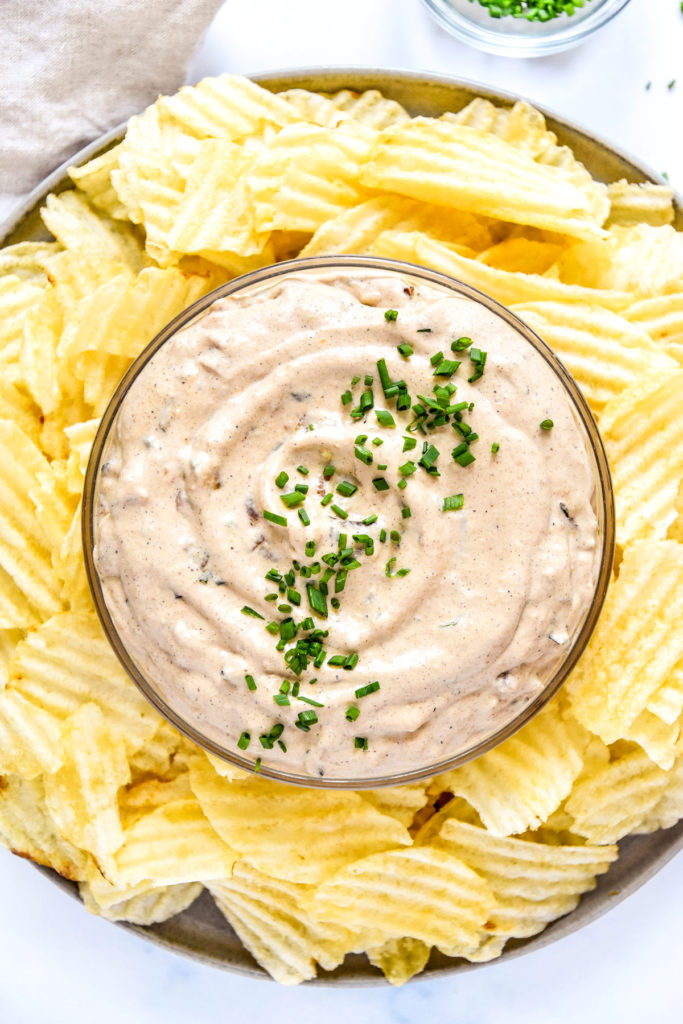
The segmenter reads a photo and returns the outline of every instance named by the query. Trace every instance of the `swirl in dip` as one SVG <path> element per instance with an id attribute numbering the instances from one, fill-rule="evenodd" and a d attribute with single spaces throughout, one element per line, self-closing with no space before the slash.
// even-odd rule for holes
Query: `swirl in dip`
<path id="1" fill-rule="evenodd" d="M 137 375 L 113 422 L 97 484 L 94 559 L 106 606 L 126 650 L 168 706 L 217 746 L 287 773 L 331 780 L 380 778 L 436 765 L 492 735 L 512 720 L 547 684 L 582 624 L 595 592 L 599 557 L 598 526 L 593 506 L 595 481 L 583 427 L 564 386 L 544 358 L 501 317 L 472 299 L 394 274 L 339 270 L 332 274 L 290 275 L 265 289 L 216 301 L 203 316 L 165 342 Z"/>

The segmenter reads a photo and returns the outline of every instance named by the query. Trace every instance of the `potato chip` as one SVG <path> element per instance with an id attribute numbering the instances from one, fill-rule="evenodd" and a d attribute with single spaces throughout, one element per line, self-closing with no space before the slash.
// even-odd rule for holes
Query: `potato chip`
<path id="1" fill-rule="evenodd" d="M 634 298 L 651 296 L 663 291 L 680 291 L 683 287 L 683 234 L 670 226 L 653 227 L 646 224 L 640 224 L 633 226 L 612 226 L 607 239 L 579 242 L 566 251 L 559 263 L 561 279 L 568 283 L 596 288 L 632 291 Z"/>
<path id="2" fill-rule="evenodd" d="M 410 835 L 399 822 L 375 809 L 358 794 L 350 791 L 308 790 L 285 786 L 252 776 L 232 781 L 219 776 L 206 759 L 199 759 L 191 765 L 191 785 L 204 811 L 219 835 L 261 871 L 287 881 L 313 884 L 331 875 L 342 866 L 368 854 L 411 843 Z"/>
<path id="3" fill-rule="evenodd" d="M 59 835 L 45 805 L 43 782 L 39 779 L 28 780 L 15 776 L 0 777 L 0 837 L 11 851 L 36 863 L 52 868 L 64 877 L 76 881 L 85 879 L 91 869 L 91 859 L 87 853 L 78 849 Z"/>
<path id="4" fill-rule="evenodd" d="M 128 216 L 126 209 L 121 202 L 112 185 L 111 174 L 118 166 L 118 158 L 120 153 L 121 143 L 110 147 L 104 153 L 100 154 L 81 167 L 70 167 L 68 173 L 72 180 L 79 190 L 85 194 L 90 204 L 116 220 L 127 220 Z"/>
<path id="5" fill-rule="evenodd" d="M 406 123 L 410 120 L 409 114 L 399 103 L 384 96 L 377 90 L 367 90 L 361 93 L 345 89 L 326 96 L 336 109 L 345 113 L 354 119 L 375 129 L 379 130 Z"/>
<path id="6" fill-rule="evenodd" d="M 646 707 L 635 719 L 624 733 L 624 738 L 638 744 L 648 756 L 650 760 L 666 771 L 671 768 L 675 759 L 676 744 L 679 737 L 680 729 L 678 722 L 667 723 L 658 716 L 654 714 Z"/>
<path id="7" fill-rule="evenodd" d="M 583 751 L 587 742 L 587 736 L 578 724 L 571 725 L 561 718 L 557 701 L 544 709 L 519 732 L 482 756 L 438 778 L 433 785 L 464 798 L 478 813 L 489 832 L 497 836 L 516 834 L 538 826 L 554 812 L 568 794 L 583 765 Z"/>
<path id="8" fill-rule="evenodd" d="M 18 646 L 9 667 L 9 686 L 38 708 L 46 711 L 61 723 L 77 710 L 80 705 L 89 702 L 96 703 L 105 716 L 109 727 L 124 739 L 129 754 L 138 749 L 158 728 L 159 716 L 137 689 L 120 665 L 103 634 L 95 612 L 65 612 L 54 616 L 28 635 Z"/>
<path id="9" fill-rule="evenodd" d="M 415 845 L 428 845 L 437 837 L 445 820 L 452 817 L 470 824 L 482 827 L 481 817 L 468 801 L 460 797 L 454 797 L 443 789 L 440 776 L 429 780 L 428 791 L 432 803 L 430 809 L 431 813 L 426 814 L 423 819 L 419 813 L 416 817 L 417 828 L 413 828 Z"/>
<path id="10" fill-rule="evenodd" d="M 683 610 L 683 546 L 674 541 L 644 541 L 634 543 L 625 551 L 618 578 L 609 590 L 602 613 L 588 647 L 565 686 L 570 698 L 572 712 L 581 723 L 609 744 L 622 737 L 683 656 L 683 635 L 679 627 Z"/>
<path id="11" fill-rule="evenodd" d="M 303 89 L 295 88 L 279 92 L 277 95 L 291 105 L 296 111 L 300 119 L 309 122 L 325 127 L 334 128 L 351 116 L 339 108 L 328 96 Z"/>
<path id="12" fill-rule="evenodd" d="M 45 290 L 44 285 L 33 280 L 25 280 L 14 274 L 0 275 L 0 358 L 3 364 L 9 364 L 17 361 L 20 357 L 25 319 L 28 313 L 42 300 Z"/>
<path id="13" fill-rule="evenodd" d="M 618 225 L 647 224 L 651 226 L 660 226 L 674 223 L 674 191 L 667 185 L 657 185 L 650 182 L 632 183 L 622 180 L 608 184 L 607 190 L 610 203 L 610 211 L 608 221 L 609 226 Z"/>
<path id="14" fill-rule="evenodd" d="M 417 812 L 425 805 L 427 798 L 425 792 L 426 784 L 421 782 L 406 785 L 387 787 L 375 790 L 370 789 L 361 791 L 361 796 L 378 810 L 400 822 L 407 828 L 411 826 Z"/>
<path id="15" fill-rule="evenodd" d="M 163 718 L 154 735 L 137 751 L 129 759 L 133 784 L 148 778 L 160 779 L 164 781 L 174 779 L 178 773 L 185 770 L 187 756 L 197 751 L 196 747 Z"/>
<path id="16" fill-rule="evenodd" d="M 265 125 L 279 128 L 298 121 L 297 111 L 282 98 L 244 77 L 226 74 L 216 77 L 204 79 L 194 86 L 186 86 L 170 97 L 162 97 L 157 103 L 161 115 L 171 118 L 181 126 L 183 131 L 193 134 L 198 138 L 241 139 L 254 133 Z"/>
<path id="17" fill-rule="evenodd" d="M 52 563 L 55 575 L 60 585 L 60 597 L 64 604 L 73 612 L 92 612 L 93 607 L 83 559 L 82 538 L 82 512 L 80 502 L 74 512 L 69 528 L 59 549 L 52 552 Z"/>
<path id="18" fill-rule="evenodd" d="M 57 582 L 52 571 L 51 558 L 46 535 L 36 517 L 36 507 L 28 493 L 33 489 L 40 488 L 40 475 L 51 472 L 47 460 L 20 428 L 10 421 L 0 419 L 0 444 L 3 454 L 0 464 L 0 628 L 12 629 L 34 625 L 42 618 L 61 610 Z"/>
<path id="19" fill-rule="evenodd" d="M 39 443 L 41 429 L 40 410 L 30 397 L 16 386 L 12 377 L 8 371 L 0 381 L 0 419 L 13 421 L 34 444 Z"/>
<path id="20" fill-rule="evenodd" d="M 60 248 L 59 243 L 46 241 L 36 242 L 24 241 L 6 247 L 0 250 L 0 279 L 9 276 L 17 277 L 22 281 L 31 281 L 34 285 L 43 286 L 47 284 L 44 262 L 46 258 L 58 252 Z"/>
<path id="21" fill-rule="evenodd" d="M 44 777 L 47 807 L 61 835 L 76 846 L 91 853 L 98 863 L 104 862 L 123 842 L 124 837 L 118 810 L 117 796 L 119 788 L 129 782 L 130 774 L 123 737 L 110 730 L 100 708 L 91 702 L 78 708 L 63 724 L 61 735 L 63 763 L 55 773 Z"/>
<path id="22" fill-rule="evenodd" d="M 383 935 L 385 940 L 409 936 L 430 945 L 436 945 L 445 952 L 454 948 L 467 949 L 478 945 L 479 933 L 496 903 L 486 882 L 459 859 L 440 849 L 425 846 L 373 854 L 346 866 L 320 885 L 305 903 L 316 916 L 354 928 L 371 928 L 373 934 Z"/>
<path id="23" fill-rule="evenodd" d="M 632 386 L 605 406 L 600 417 L 599 424 L 610 464 L 616 497 L 617 540 L 622 546 L 643 538 L 664 538 L 668 527 L 675 518 L 677 493 L 683 473 L 683 369 L 662 377 L 647 378 Z"/>
<path id="24" fill-rule="evenodd" d="M 131 896 L 126 895 L 130 890 L 124 889 L 116 890 L 120 899 L 108 906 L 101 906 L 97 901 L 91 885 L 84 881 L 79 888 L 80 894 L 86 909 L 91 913 L 105 918 L 111 921 L 124 921 L 143 926 L 147 926 L 165 921 L 187 909 L 201 894 L 203 887 L 201 883 L 189 883 L 159 887 L 151 887 L 144 891 Z"/>
<path id="25" fill-rule="evenodd" d="M 521 237 L 511 236 L 479 253 L 477 259 L 491 267 L 511 273 L 519 273 L 542 275 L 552 272 L 552 268 L 565 247 L 561 244 Z"/>
<path id="26" fill-rule="evenodd" d="M 659 296 L 637 302 L 623 311 L 623 315 L 632 322 L 645 330 L 656 344 L 683 366 L 683 290 L 671 294 Z"/>
<path id="27" fill-rule="evenodd" d="M 389 939 L 381 946 L 368 948 L 367 952 L 368 958 L 372 964 L 380 968 L 391 985 L 400 986 L 422 971 L 428 962 L 431 952 L 431 947 L 417 939 L 407 938 Z"/>
<path id="28" fill-rule="evenodd" d="M 683 712 L 683 662 L 679 662 L 672 670 L 670 674 L 651 696 L 646 705 L 647 710 L 658 717 L 667 724 L 673 724 Z"/>
<path id="29" fill-rule="evenodd" d="M 585 837 L 590 843 L 613 843 L 638 827 L 648 813 L 657 805 L 665 790 L 668 777 L 667 773 L 652 762 L 644 751 L 633 745 L 623 744 L 623 748 L 613 755 L 613 759 L 600 770 L 578 782 L 566 803 L 566 809 L 573 818 L 572 831 Z"/>
<path id="30" fill-rule="evenodd" d="M 135 274 L 149 264 L 137 235 L 131 226 L 95 212 L 84 197 L 75 191 L 66 191 L 56 195 L 49 195 L 41 211 L 41 215 L 46 227 L 67 250 L 85 261 L 103 259 L 118 262 Z"/>
<path id="31" fill-rule="evenodd" d="M 26 312 L 24 319 L 23 334 L 19 355 L 21 371 L 25 385 L 31 396 L 45 415 L 57 409 L 61 398 L 61 393 L 57 360 L 57 348 L 63 325 L 63 313 L 54 290 L 49 290 L 43 294 L 39 302 Z"/>
<path id="32" fill-rule="evenodd" d="M 683 816 L 683 732 L 677 744 L 677 758 L 672 768 L 667 774 L 666 786 L 662 795 L 657 803 L 646 813 L 638 826 L 633 830 L 637 833 L 648 833 L 660 828 L 669 828 L 676 824 Z"/>
<path id="33" fill-rule="evenodd" d="M 173 800 L 142 816 L 126 830 L 124 842 L 115 855 L 111 881 L 118 886 L 132 886 L 144 881 L 152 881 L 156 887 L 201 881 L 205 882 L 230 876 L 237 856 L 216 833 L 203 813 L 195 798 Z"/>
<path id="34" fill-rule="evenodd" d="M 0 774 L 15 774 L 31 780 L 45 772 L 54 772 L 59 768 L 63 757 L 60 744 L 60 726 L 50 714 L 34 706 L 13 690 L 0 691 Z"/>
<path id="35" fill-rule="evenodd" d="M 258 962 L 281 984 L 294 984 L 316 977 L 316 963 L 329 971 L 338 965 L 352 946 L 352 936 L 347 928 L 331 922 L 318 921 L 308 913 L 302 904 L 302 895 L 312 888 L 270 878 L 245 861 L 237 861 L 230 878 L 208 883 L 208 887 L 219 909 L 230 923 L 245 946 Z"/>
<path id="36" fill-rule="evenodd" d="M 445 822 L 436 843 L 442 849 L 459 858 L 485 879 L 494 895 L 496 903 L 486 922 L 482 940 L 488 934 L 510 937 L 527 937 L 541 932 L 547 923 L 575 908 L 581 894 L 594 888 L 597 875 L 605 872 L 618 855 L 617 846 L 552 846 L 514 838 L 496 838 L 486 831 L 451 818 Z"/>
<path id="37" fill-rule="evenodd" d="M 598 304 L 609 310 L 618 311 L 631 303 L 633 296 L 626 292 L 608 291 L 569 285 L 547 276 L 505 271 L 490 267 L 478 260 L 460 254 L 452 247 L 434 240 L 419 232 L 386 231 L 379 235 L 372 248 L 373 255 L 404 260 L 433 268 L 475 287 L 506 305 L 523 302 L 558 301 Z"/>
<path id="38" fill-rule="evenodd" d="M 539 302 L 513 305 L 512 310 L 540 336 L 559 357 L 577 382 L 593 411 L 600 412 L 609 401 L 615 398 L 627 387 L 645 378 L 653 379 L 664 376 L 677 368 L 675 362 L 662 353 L 645 333 L 623 317 L 594 306 L 586 306 L 575 303 Z"/>
<path id="39" fill-rule="evenodd" d="M 603 237 L 601 226 L 609 210 L 605 187 L 588 179 L 579 185 L 557 168 L 541 165 L 515 147 L 485 132 L 450 122 L 415 117 L 410 123 L 383 131 L 379 136 L 362 170 L 361 183 L 367 186 L 395 192 L 419 199 L 564 234 L 585 238 Z"/>
<path id="40" fill-rule="evenodd" d="M 119 808 L 122 824 L 126 830 L 139 819 L 172 802 L 180 800 L 191 800 L 193 796 L 189 781 L 189 773 L 185 770 L 171 778 L 165 779 L 150 777 L 136 780 L 119 792 Z"/>

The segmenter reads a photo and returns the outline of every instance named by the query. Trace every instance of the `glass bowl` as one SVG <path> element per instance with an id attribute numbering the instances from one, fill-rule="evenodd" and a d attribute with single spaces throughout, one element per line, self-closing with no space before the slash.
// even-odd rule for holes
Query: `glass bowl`
<path id="1" fill-rule="evenodd" d="M 422 0 L 441 26 L 462 41 L 487 52 L 505 56 L 522 57 L 546 56 L 576 46 L 613 18 L 628 4 L 629 0 L 586 0 L 583 8 L 577 7 L 572 15 L 562 15 L 547 22 L 532 22 L 511 16 L 491 17 L 488 8 L 480 5 L 479 0 Z"/>
<path id="2" fill-rule="evenodd" d="M 101 472 L 112 450 L 113 435 L 126 399 L 132 395 L 127 409 L 137 408 L 134 385 L 159 349 L 182 330 L 200 319 L 217 300 L 231 296 L 241 300 L 271 289 L 290 276 L 319 278 L 333 275 L 356 278 L 399 276 L 401 286 L 414 284 L 476 302 L 533 347 L 550 368 L 569 401 L 573 417 L 583 435 L 594 482 L 592 503 L 598 529 L 595 582 L 592 600 L 577 621 L 572 635 L 562 642 L 561 653 L 538 673 L 543 685 L 525 702 L 512 706 L 504 724 L 463 748 L 452 750 L 438 761 L 396 772 L 346 777 L 291 772 L 267 763 L 267 751 L 257 749 L 265 761 L 257 767 L 263 777 L 310 787 L 359 789 L 404 784 L 444 772 L 478 756 L 503 741 L 529 721 L 558 690 L 584 650 L 598 618 L 608 586 L 614 549 L 614 510 L 609 467 L 596 425 L 578 386 L 551 350 L 514 314 L 483 293 L 444 274 L 400 261 L 367 257 L 333 256 L 290 260 L 239 277 L 197 301 L 162 330 L 129 368 L 108 405 L 95 439 L 85 479 L 82 526 L 86 570 L 96 609 L 106 634 L 118 658 L 139 689 L 168 721 L 208 752 L 241 769 L 254 770 L 256 756 L 238 749 L 235 737 L 228 746 L 224 733 L 202 706 L 197 712 L 188 697 L 165 691 L 163 683 L 148 666 L 145 672 L 128 650 L 116 626 L 97 571 L 97 526 Z"/>

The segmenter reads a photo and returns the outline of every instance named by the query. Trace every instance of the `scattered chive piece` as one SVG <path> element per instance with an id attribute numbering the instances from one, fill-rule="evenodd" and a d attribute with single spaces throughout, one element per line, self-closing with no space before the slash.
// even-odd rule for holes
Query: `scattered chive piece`
<path id="1" fill-rule="evenodd" d="M 298 490 L 280 495 L 280 499 L 287 508 L 293 508 L 303 502 L 305 498 L 305 494 Z"/>
<path id="2" fill-rule="evenodd" d="M 546 431 L 551 430 L 554 425 L 553 421 L 550 419 L 544 419 L 540 424 L 540 428 Z"/>
<path id="3" fill-rule="evenodd" d="M 323 507 L 327 506 L 332 500 L 333 496 L 332 493 L 327 493 L 322 499 L 320 503 Z"/>
<path id="4" fill-rule="evenodd" d="M 358 699 L 377 691 L 380 689 L 380 684 L 377 680 L 355 690 L 355 697 Z"/>
<path id="5" fill-rule="evenodd" d="M 380 531 L 379 539 L 382 544 L 386 541 L 387 533 L 386 529 L 382 528 Z"/>
<path id="6" fill-rule="evenodd" d="M 298 472 L 303 475 L 305 476 L 309 474 L 309 469 L 302 465 L 300 465 L 296 467 Z"/>
<path id="7" fill-rule="evenodd" d="M 368 750 L 368 742 L 367 738 L 363 737 L 355 737 L 354 742 L 354 747 L 357 749 Z"/>
<path id="8" fill-rule="evenodd" d="M 388 467 L 387 464 L 378 464 L 377 466 L 378 470 L 385 471 L 386 471 Z"/>
<path id="9" fill-rule="evenodd" d="M 376 522 L 378 517 L 377 514 L 374 513 L 362 520 L 363 525 L 371 525 Z"/>
<path id="10" fill-rule="evenodd" d="M 300 624 L 300 628 L 305 631 L 311 631 L 314 627 L 314 622 L 312 618 L 306 617 Z"/>
<path id="11" fill-rule="evenodd" d="M 279 694 L 275 694 L 273 698 L 275 703 L 279 706 L 290 706 L 290 702 L 289 697 L 285 694 L 277 693 Z"/>
<path id="12" fill-rule="evenodd" d="M 340 602 L 338 598 L 334 597 L 329 601 L 331 605 L 334 610 L 338 610 L 340 606 Z"/>
<path id="13" fill-rule="evenodd" d="M 310 606 L 313 611 L 322 617 L 326 618 L 328 613 L 326 598 L 321 592 L 315 584 L 307 583 L 306 586 L 307 594 Z"/>
<path id="14" fill-rule="evenodd" d="M 267 595 L 266 594 L 265 599 L 267 601 L 276 601 L 278 597 L 277 593 L 271 593 Z"/>
<path id="15" fill-rule="evenodd" d="M 309 484 L 303 484 L 299 483 L 295 485 L 295 491 L 299 492 L 305 496 L 308 492 L 309 488 Z"/>
<path id="16" fill-rule="evenodd" d="M 328 659 L 327 664 L 334 667 L 336 666 L 340 667 L 345 665 L 346 661 L 346 655 L 334 655 Z"/>
<path id="17" fill-rule="evenodd" d="M 398 351 L 403 357 L 408 358 L 412 355 L 414 351 L 411 345 L 407 343 L 403 343 L 397 346 Z"/>
<path id="18" fill-rule="evenodd" d="M 271 635 L 277 635 L 279 632 L 279 626 L 277 622 L 273 621 L 268 623 L 265 628 Z"/>
<path id="19" fill-rule="evenodd" d="M 344 480 L 337 485 L 336 492 L 342 496 L 347 497 L 351 497 L 358 490 L 357 486 L 348 481 Z"/>
<path id="20" fill-rule="evenodd" d="M 452 511 L 461 509 L 464 505 L 464 495 L 462 493 L 451 496 L 444 497 L 443 511 Z"/>
<path id="21" fill-rule="evenodd" d="M 393 416 L 389 411 L 383 410 L 375 410 L 375 414 L 380 424 L 385 427 L 395 427 L 396 425 Z"/>
<path id="22" fill-rule="evenodd" d="M 300 508 L 298 511 L 298 515 L 303 525 L 306 526 L 310 525 L 310 518 L 304 508 Z"/>
<path id="23" fill-rule="evenodd" d="M 376 437 L 372 440 L 372 444 L 377 447 L 381 446 L 384 442 L 383 439 L 379 438 L 380 437 Z"/>
<path id="24" fill-rule="evenodd" d="M 277 525 L 282 526 L 287 526 L 287 521 L 286 517 L 275 514 L 268 511 L 264 510 L 263 515 L 264 519 Z"/>
<path id="25" fill-rule="evenodd" d="M 249 606 L 242 606 L 241 612 L 246 615 L 263 620 L 265 621 L 265 617 Z"/>
<path id="26" fill-rule="evenodd" d="M 335 582 L 335 594 L 342 592 L 344 588 L 346 581 L 348 573 L 347 569 L 342 569 L 336 573 Z"/>
<path id="27" fill-rule="evenodd" d="M 411 512 L 410 508 L 406 506 L 402 509 L 401 514 L 402 514 L 402 518 L 405 519 L 411 518 L 412 513 Z"/>
<path id="28" fill-rule="evenodd" d="M 360 434 L 355 437 L 354 444 L 364 444 L 367 440 L 368 434 Z"/>
<path id="29" fill-rule="evenodd" d="M 299 695 L 297 699 L 310 705 L 314 707 L 322 708 L 325 705 L 310 698 Z M 305 713 L 303 714 L 315 714 L 313 713 Z M 317 715 L 315 720 L 317 721 Z"/>
<path id="30" fill-rule="evenodd" d="M 451 350 L 455 352 L 463 351 L 472 345 L 472 339 L 468 337 L 464 336 L 459 338 L 451 343 Z"/>
<path id="31" fill-rule="evenodd" d="M 443 360 L 444 356 L 443 352 L 440 351 L 431 356 L 430 360 L 431 366 L 436 366 Z"/>
<path id="32" fill-rule="evenodd" d="M 287 748 L 283 741 L 279 740 L 277 740 L 278 745 L 285 754 L 287 752 Z"/>
<path id="33" fill-rule="evenodd" d="M 369 374 L 366 374 L 364 378 L 364 383 L 366 387 L 370 387 L 372 385 L 373 381 L 373 376 Z"/>
<path id="34" fill-rule="evenodd" d="M 471 464 L 475 461 L 475 456 L 468 450 L 456 456 L 455 460 L 460 466 L 464 467 Z"/>
<path id="35" fill-rule="evenodd" d="M 287 597 L 290 602 L 298 607 L 301 603 L 301 595 L 295 590 L 291 588 L 288 588 L 287 593 Z"/>
<path id="36" fill-rule="evenodd" d="M 359 717 L 360 713 L 360 709 L 352 704 L 346 711 L 345 716 L 346 720 L 350 722 L 355 721 Z"/>
<path id="37" fill-rule="evenodd" d="M 331 508 L 335 513 L 338 516 L 343 519 L 348 519 L 348 512 L 343 509 L 339 506 L 335 504 L 332 504 Z"/>
<path id="38" fill-rule="evenodd" d="M 493 444 L 492 442 L 491 450 L 492 454 L 496 454 L 499 450 L 500 446 L 498 442 L 494 442 Z"/>
<path id="39" fill-rule="evenodd" d="M 442 359 L 436 367 L 433 374 L 435 376 L 442 376 L 449 377 L 456 372 L 460 365 L 460 362 L 456 360 L 452 360 Z"/>
<path id="40" fill-rule="evenodd" d="M 407 481 L 404 477 L 402 479 L 398 481 L 397 487 L 401 490 L 405 489 L 407 485 Z"/>
<path id="41" fill-rule="evenodd" d="M 390 540 L 395 543 L 400 543 L 401 538 L 401 534 L 395 530 L 390 530 Z"/>
<path id="42" fill-rule="evenodd" d="M 341 532 L 338 538 L 338 545 L 340 550 L 345 549 L 347 545 L 347 533 Z"/>
<path id="43" fill-rule="evenodd" d="M 255 691 L 257 687 L 253 676 L 249 674 L 245 674 L 245 680 L 247 687 L 250 691 Z"/>
<path id="44" fill-rule="evenodd" d="M 432 331 L 431 327 L 427 327 L 425 328 L 417 329 L 417 333 L 431 333 Z"/>
<path id="45" fill-rule="evenodd" d="M 417 466 L 412 460 L 408 460 L 401 466 L 399 466 L 399 472 L 403 476 L 409 476 L 416 472 Z"/>
<path id="46" fill-rule="evenodd" d="M 414 449 L 417 445 L 417 440 L 412 437 L 403 436 L 403 452 L 409 451 Z"/>
<path id="47" fill-rule="evenodd" d="M 323 469 L 323 476 L 325 480 L 329 480 L 334 475 L 335 471 L 335 467 L 332 463 L 327 463 Z"/>
<path id="48" fill-rule="evenodd" d="M 361 444 L 355 444 L 354 453 L 357 458 L 366 465 L 372 464 L 373 460 L 373 454 Z"/>
<path id="49" fill-rule="evenodd" d="M 352 387 L 359 383 L 361 378 L 357 375 L 356 375 L 352 378 L 351 383 Z"/>
<path id="50" fill-rule="evenodd" d="M 275 479 L 275 483 L 279 488 L 283 488 L 290 478 L 286 472 L 282 471 L 278 475 Z"/>
<path id="51" fill-rule="evenodd" d="M 243 750 L 247 749 L 250 743 L 251 735 L 247 732 L 243 732 L 240 736 L 238 741 L 238 745 L 239 749 Z"/>
<path id="52" fill-rule="evenodd" d="M 292 609 L 291 605 L 287 604 L 280 604 L 277 610 L 283 614 L 287 614 L 291 613 Z"/>
<path id="53" fill-rule="evenodd" d="M 313 557 L 315 553 L 316 549 L 316 545 L 314 541 L 307 541 L 305 547 L 305 552 L 307 557 Z"/>
<path id="54" fill-rule="evenodd" d="M 374 396 L 372 390 L 367 390 L 362 393 L 359 404 L 360 409 L 363 414 L 373 408 L 374 404 Z"/>
<path id="55" fill-rule="evenodd" d="M 397 320 L 398 315 L 398 311 L 393 309 L 387 309 L 384 314 L 385 320 L 388 322 L 392 322 Z"/>
<path id="56" fill-rule="evenodd" d="M 343 392 L 341 396 L 341 400 L 342 404 L 347 405 L 351 403 L 353 398 L 351 391 L 347 390 L 347 391 Z"/>
<path id="57" fill-rule="evenodd" d="M 372 480 L 373 485 L 377 491 L 385 491 L 389 489 L 389 485 L 385 478 L 381 477 L 377 477 Z"/>
<path id="58" fill-rule="evenodd" d="M 253 771 L 255 772 L 259 772 L 261 767 L 261 759 L 259 756 L 254 763 L 253 767 Z"/>
<path id="59" fill-rule="evenodd" d="M 418 460 L 418 464 L 425 469 L 429 470 L 433 467 L 439 456 L 440 452 L 435 446 L 429 444 L 423 452 L 422 457 Z"/>
<path id="60" fill-rule="evenodd" d="M 402 568 L 394 572 L 393 567 L 397 560 L 396 557 L 392 557 L 386 564 L 385 569 L 385 574 L 388 578 L 399 577 L 404 577 L 410 573 L 410 569 Z"/>
<path id="61" fill-rule="evenodd" d="M 345 670 L 353 670 L 357 664 L 359 660 L 359 656 L 355 651 L 347 657 L 343 666 Z"/>

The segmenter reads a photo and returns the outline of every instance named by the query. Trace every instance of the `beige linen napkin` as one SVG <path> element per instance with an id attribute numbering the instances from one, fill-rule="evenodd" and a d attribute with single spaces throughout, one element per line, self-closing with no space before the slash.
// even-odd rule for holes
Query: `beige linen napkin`
<path id="1" fill-rule="evenodd" d="M 0 221 L 10 214 L 16 203 L 50 171 L 91 140 L 155 100 L 160 93 L 175 91 L 184 81 L 188 64 L 222 0 L 0 0 Z"/>

